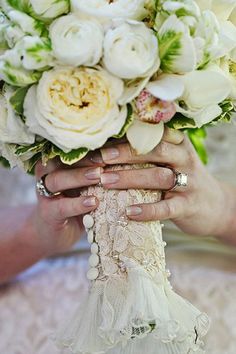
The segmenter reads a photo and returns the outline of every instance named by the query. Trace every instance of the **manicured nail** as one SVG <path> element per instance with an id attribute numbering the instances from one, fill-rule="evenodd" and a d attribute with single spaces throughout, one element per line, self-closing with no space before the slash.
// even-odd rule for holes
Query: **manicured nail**
<path id="1" fill-rule="evenodd" d="M 104 163 L 103 159 L 100 153 L 96 153 L 92 155 L 90 159 L 91 161 L 95 163 L 102 164 Z"/>
<path id="2" fill-rule="evenodd" d="M 102 171 L 104 170 L 102 169 L 99 167 L 100 168 L 91 169 L 87 170 L 85 174 L 85 177 L 90 180 L 93 180 L 100 179 Z"/>
<path id="3" fill-rule="evenodd" d="M 127 216 L 136 216 L 142 214 L 143 211 L 141 207 L 133 206 L 129 207 L 128 208 L 127 206 L 126 211 Z"/>
<path id="4" fill-rule="evenodd" d="M 96 206 L 96 198 L 94 197 L 89 197 L 83 200 L 83 205 L 86 207 L 91 207 Z"/>
<path id="5" fill-rule="evenodd" d="M 114 148 L 109 148 L 101 149 L 102 157 L 104 161 L 107 161 L 112 160 L 118 158 L 120 154 L 118 149 L 113 147 Z"/>
<path id="6" fill-rule="evenodd" d="M 116 173 L 103 173 L 101 176 L 101 181 L 102 185 L 111 184 L 113 184 L 119 181 L 120 178 L 118 174 Z"/>

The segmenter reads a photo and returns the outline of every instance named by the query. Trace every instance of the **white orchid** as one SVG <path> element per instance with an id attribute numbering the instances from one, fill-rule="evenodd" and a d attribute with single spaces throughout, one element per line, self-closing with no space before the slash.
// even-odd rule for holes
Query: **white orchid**
<path id="1" fill-rule="evenodd" d="M 177 107 L 177 111 L 181 113 L 185 116 L 194 120 L 197 127 L 201 127 L 218 117 L 223 112 L 219 104 L 229 97 L 231 90 L 231 84 L 229 78 L 217 67 L 213 66 L 205 70 L 194 71 L 178 78 L 184 83 L 184 92 L 179 101 L 180 103 Z"/>
<path id="2" fill-rule="evenodd" d="M 161 141 L 164 131 L 164 123 L 170 120 L 175 115 L 176 111 L 175 106 L 173 102 L 183 94 L 184 89 L 184 85 L 181 80 L 179 80 L 178 76 L 172 75 L 161 75 L 158 79 L 147 84 L 145 90 L 143 90 L 135 102 L 134 113 L 135 118 L 132 125 L 130 127 L 127 132 L 127 138 L 134 150 L 139 154 L 146 154 L 155 148 Z"/>

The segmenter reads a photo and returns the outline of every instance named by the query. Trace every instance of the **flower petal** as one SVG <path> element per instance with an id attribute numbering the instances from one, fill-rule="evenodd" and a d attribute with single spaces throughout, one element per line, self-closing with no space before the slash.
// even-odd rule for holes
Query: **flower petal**
<path id="1" fill-rule="evenodd" d="M 158 124 L 153 124 L 147 123 L 137 120 L 135 120 L 131 127 L 128 129 L 127 134 L 127 138 L 130 143 L 132 147 L 137 153 L 138 154 L 146 154 L 154 149 L 160 142 L 163 136 L 164 132 L 164 124 L 165 123 L 161 122 Z"/>
<path id="2" fill-rule="evenodd" d="M 184 91 L 184 85 L 181 79 L 176 75 L 161 75 L 158 80 L 149 83 L 146 87 L 146 88 L 153 96 L 162 100 L 169 101 L 173 101 L 182 96 Z"/>

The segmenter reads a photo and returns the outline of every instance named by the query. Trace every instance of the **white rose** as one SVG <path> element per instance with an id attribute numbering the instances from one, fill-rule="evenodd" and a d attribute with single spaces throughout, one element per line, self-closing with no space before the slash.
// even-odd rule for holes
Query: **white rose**
<path id="1" fill-rule="evenodd" d="M 78 66 L 82 65 L 89 66 L 95 66 L 100 60 L 102 55 L 103 45 L 103 30 L 101 25 L 95 21 L 83 20 L 78 18 L 74 13 L 70 15 L 61 17 L 53 22 L 50 28 L 50 36 L 51 38 L 53 51 L 56 58 L 63 64 L 74 66 Z"/>
<path id="2" fill-rule="evenodd" d="M 127 21 L 116 25 L 115 27 L 110 29 L 106 34 L 104 42 L 104 66 L 113 74 L 124 79 L 133 79 L 139 77 L 145 77 L 150 75 L 150 70 L 153 74 L 153 69 L 158 70 L 160 62 L 158 51 L 158 41 L 152 30 L 148 29 L 143 23 L 134 21 Z"/>
<path id="3" fill-rule="evenodd" d="M 100 147 L 112 136 L 118 134 L 126 121 L 127 113 L 126 107 L 120 108 L 117 102 L 122 94 L 123 90 L 123 83 L 119 78 L 114 77 L 99 67 L 95 68 L 88 68 L 82 67 L 78 68 L 64 67 L 60 67 L 44 73 L 38 85 L 32 86 L 27 93 L 24 104 L 24 112 L 26 119 L 26 123 L 29 127 L 31 131 L 47 139 L 66 152 L 83 147 L 93 150 Z"/>
<path id="4" fill-rule="evenodd" d="M 0 95 L 0 143 L 25 144 L 30 144 L 34 143 L 34 135 L 28 131 L 28 129 L 19 116 L 15 112 L 12 107 L 10 103 L 10 99 L 14 91 L 11 87 L 5 85 L 4 90 Z"/>
<path id="5" fill-rule="evenodd" d="M 146 12 L 144 8 L 145 2 L 147 0 L 118 0 L 114 1 L 104 0 L 71 0 L 72 11 L 77 11 L 85 13 L 94 16 L 106 18 L 120 18 L 139 19 L 143 17 Z"/>

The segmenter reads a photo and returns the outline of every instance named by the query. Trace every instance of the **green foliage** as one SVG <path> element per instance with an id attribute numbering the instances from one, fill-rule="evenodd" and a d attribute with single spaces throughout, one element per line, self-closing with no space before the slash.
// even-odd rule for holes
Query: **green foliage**
<path id="1" fill-rule="evenodd" d="M 0 156 L 0 163 L 3 167 L 8 168 L 10 168 L 10 164 L 9 163 L 4 157 Z"/>
<path id="2" fill-rule="evenodd" d="M 164 35 L 158 35 L 157 33 L 159 44 L 159 53 L 161 61 L 161 69 L 165 72 L 172 72 L 172 67 L 175 60 L 181 53 L 182 45 L 181 46 L 181 41 L 183 33 L 181 32 L 176 32 L 173 30 L 169 30 L 162 34 Z"/>
<path id="3" fill-rule="evenodd" d="M 22 115 L 23 115 L 23 108 L 24 100 L 28 90 L 28 87 L 23 87 L 21 88 L 17 88 L 14 93 L 10 99 L 10 102 L 13 108 L 17 114 Z"/>
<path id="4" fill-rule="evenodd" d="M 61 162 L 68 165 L 72 165 L 79 161 L 87 155 L 89 151 L 87 148 L 81 148 L 74 150 L 69 151 L 71 152 L 66 153 L 54 145 L 53 144 L 51 152 L 50 157 L 51 158 L 58 156 L 60 158 Z"/>
<path id="5" fill-rule="evenodd" d="M 186 117 L 180 113 L 176 113 L 176 114 L 167 124 L 168 127 L 170 128 L 179 130 L 184 129 L 189 129 L 196 128 L 196 125 L 194 120 Z"/>
<path id="6" fill-rule="evenodd" d="M 206 131 L 204 127 L 201 128 L 189 129 L 188 128 L 187 133 L 190 139 L 200 158 L 204 164 L 207 164 L 208 160 L 208 156 L 205 145 L 204 144 L 204 140 L 206 139 L 207 135 Z"/>
<path id="7" fill-rule="evenodd" d="M 126 133 L 128 129 L 131 125 L 134 119 L 133 113 L 133 109 L 131 105 L 129 103 L 127 106 L 128 111 L 127 116 L 127 117 L 126 121 L 119 134 L 118 134 L 113 137 L 118 139 L 123 137 Z"/>

